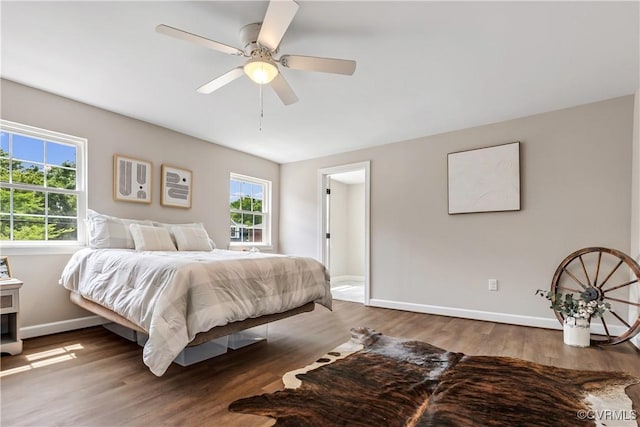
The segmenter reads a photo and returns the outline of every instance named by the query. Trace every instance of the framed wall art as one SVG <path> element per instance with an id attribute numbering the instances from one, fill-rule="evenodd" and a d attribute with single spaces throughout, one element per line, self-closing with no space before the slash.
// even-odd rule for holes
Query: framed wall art
<path id="1" fill-rule="evenodd" d="M 192 204 L 192 171 L 163 164 L 161 168 L 161 204 L 165 206 L 185 208 L 191 208 Z"/>
<path id="2" fill-rule="evenodd" d="M 514 211 L 520 210 L 520 142 L 514 142 L 500 145 L 452 153 L 448 153 L 448 214 L 455 214 L 481 212 Z"/>
<path id="3" fill-rule="evenodd" d="M 114 157 L 114 171 L 113 194 L 114 200 L 144 203 L 151 203 L 152 199 L 152 163 L 147 161 L 124 156 L 117 154 Z"/>
<path id="4" fill-rule="evenodd" d="M 0 256 L 0 281 L 3 280 L 8 280 L 12 278 L 10 264 L 9 266 L 9 261 L 7 256 Z"/>

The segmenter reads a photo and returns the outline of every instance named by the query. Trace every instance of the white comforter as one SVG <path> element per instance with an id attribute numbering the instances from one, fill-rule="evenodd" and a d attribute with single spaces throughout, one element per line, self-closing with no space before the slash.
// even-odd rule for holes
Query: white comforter
<path id="1" fill-rule="evenodd" d="M 105 306 L 148 331 L 149 337 L 143 352 L 144 362 L 156 376 L 162 375 L 174 359 L 197 333 L 232 322 L 289 310 L 313 301 L 332 309 L 328 275 L 324 266 L 314 259 L 249 252 L 214 250 L 210 252 L 141 252 L 119 249 L 83 249 L 74 254 L 63 271 L 60 282 L 67 289 L 78 292 L 85 298 Z"/>

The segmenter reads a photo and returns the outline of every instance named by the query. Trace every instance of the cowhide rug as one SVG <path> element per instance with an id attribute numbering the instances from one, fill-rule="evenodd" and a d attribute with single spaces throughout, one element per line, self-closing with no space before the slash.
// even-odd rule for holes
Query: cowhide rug
<path id="1" fill-rule="evenodd" d="M 274 417 L 278 426 L 472 426 L 640 426 L 640 386 L 629 387 L 640 383 L 640 379 L 620 372 L 601 372 L 563 369 L 506 357 L 472 356 L 447 351 L 423 342 L 387 337 L 366 328 L 352 330 L 352 339 L 306 368 L 284 375 L 285 390 L 238 400 L 229 405 L 229 411 Z"/>

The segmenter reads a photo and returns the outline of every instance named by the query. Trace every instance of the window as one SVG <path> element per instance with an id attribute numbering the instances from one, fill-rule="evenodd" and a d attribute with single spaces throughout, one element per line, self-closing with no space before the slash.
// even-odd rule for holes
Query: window
<path id="1" fill-rule="evenodd" d="M 25 243 L 49 245 L 67 243 L 84 244 L 84 218 L 86 214 L 85 155 L 86 140 L 84 139 L 6 121 L 0 119 L 0 240 L 4 246 L 11 245 L 19 246 Z"/>
<path id="2" fill-rule="evenodd" d="M 263 180 L 231 173 L 230 182 L 230 239 L 231 245 L 251 245 L 270 246 L 270 202 L 271 182 Z"/>

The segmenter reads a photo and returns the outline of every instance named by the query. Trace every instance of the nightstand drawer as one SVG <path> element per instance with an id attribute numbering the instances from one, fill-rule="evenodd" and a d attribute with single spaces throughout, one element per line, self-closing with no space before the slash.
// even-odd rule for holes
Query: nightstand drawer
<path id="1" fill-rule="evenodd" d="M 4 290 L 0 296 L 0 313 L 13 313 L 18 311 L 18 292 L 17 288 L 16 290 Z"/>

